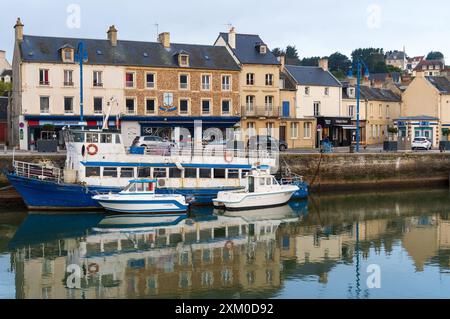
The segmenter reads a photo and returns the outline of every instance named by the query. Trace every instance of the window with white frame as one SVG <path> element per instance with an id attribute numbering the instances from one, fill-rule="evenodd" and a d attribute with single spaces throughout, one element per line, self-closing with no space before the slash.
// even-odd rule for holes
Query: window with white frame
<path id="1" fill-rule="evenodd" d="M 150 89 L 156 88 L 155 87 L 155 73 L 147 73 L 146 76 L 146 87 Z"/>
<path id="2" fill-rule="evenodd" d="M 187 99 L 180 99 L 180 103 L 179 110 L 180 114 L 188 114 L 189 112 L 189 100 Z"/>
<path id="3" fill-rule="evenodd" d="M 150 99 L 146 99 L 146 114 L 150 115 L 151 114 L 156 114 L 156 100 L 152 98 L 148 98 Z"/>
<path id="4" fill-rule="evenodd" d="M 249 85 L 254 85 L 254 73 L 247 73 L 246 76 L 246 84 Z"/>
<path id="5" fill-rule="evenodd" d="M 230 115 L 231 113 L 231 101 L 229 100 L 222 100 L 222 105 L 221 107 L 222 115 Z"/>
<path id="6" fill-rule="evenodd" d="M 273 74 L 266 74 L 265 77 L 265 85 L 268 86 L 273 86 L 273 78 L 274 78 Z"/>
<path id="7" fill-rule="evenodd" d="M 314 116 L 320 116 L 320 102 L 314 102 L 313 105 L 313 112 Z"/>
<path id="8" fill-rule="evenodd" d="M 223 75 L 222 78 L 222 90 L 225 91 L 230 91 L 231 89 L 231 76 L 229 75 Z"/>
<path id="9" fill-rule="evenodd" d="M 274 123 L 270 122 L 267 122 L 266 125 L 266 132 L 267 136 L 272 136 L 273 134 L 272 135 L 274 128 Z"/>
<path id="10" fill-rule="evenodd" d="M 201 101 L 202 113 L 204 115 L 209 115 L 211 112 L 211 101 L 209 100 L 203 100 Z"/>
<path id="11" fill-rule="evenodd" d="M 93 86 L 96 87 L 101 87 L 103 86 L 102 77 L 102 71 L 93 71 Z"/>
<path id="12" fill-rule="evenodd" d="M 134 88 L 135 86 L 135 76 L 134 72 L 126 72 L 125 80 L 126 82 L 126 87 L 129 88 Z"/>
<path id="13" fill-rule="evenodd" d="M 42 85 L 50 85 L 49 80 L 49 70 L 47 69 L 40 69 L 39 72 L 39 84 Z"/>
<path id="14" fill-rule="evenodd" d="M 265 107 L 266 111 L 269 110 L 273 110 L 273 105 L 274 97 L 272 96 L 265 96 Z"/>
<path id="15" fill-rule="evenodd" d="M 67 114 L 73 114 L 73 97 L 64 97 L 64 113 Z"/>
<path id="16" fill-rule="evenodd" d="M 188 74 L 180 74 L 179 77 L 179 88 L 183 90 L 187 90 L 189 85 L 189 78 Z"/>
<path id="17" fill-rule="evenodd" d="M 353 117 L 354 117 L 354 105 L 349 105 L 348 108 L 348 116 Z"/>
<path id="18" fill-rule="evenodd" d="M 64 70 L 64 86 L 72 86 L 74 85 L 73 80 L 73 71 L 71 70 Z"/>
<path id="19" fill-rule="evenodd" d="M 249 137 L 251 136 L 255 136 L 256 134 L 255 127 L 255 123 L 253 122 L 248 122 L 247 125 L 247 133 Z"/>
<path id="20" fill-rule="evenodd" d="M 102 114 L 103 110 L 103 98 L 101 97 L 94 97 L 94 114 Z"/>
<path id="21" fill-rule="evenodd" d="M 126 110 L 127 114 L 135 114 L 135 99 L 133 98 L 127 98 L 126 101 Z"/>
<path id="22" fill-rule="evenodd" d="M 50 113 L 49 106 L 49 102 L 50 98 L 47 96 L 41 96 L 40 99 L 40 113 L 43 114 L 48 114 Z"/>
<path id="23" fill-rule="evenodd" d="M 248 111 L 252 111 L 254 110 L 254 106 L 255 96 L 251 95 L 247 95 L 246 98 L 246 110 Z"/>
<path id="24" fill-rule="evenodd" d="M 202 87 L 202 90 L 210 90 L 211 88 L 211 76 L 209 75 L 202 75 L 202 79 L 201 83 Z"/>
<path id="25" fill-rule="evenodd" d="M 291 125 L 291 139 L 297 139 L 298 137 L 298 123 L 296 122 L 292 122 Z"/>
<path id="26" fill-rule="evenodd" d="M 310 122 L 304 122 L 304 138 L 311 138 L 312 123 Z"/>

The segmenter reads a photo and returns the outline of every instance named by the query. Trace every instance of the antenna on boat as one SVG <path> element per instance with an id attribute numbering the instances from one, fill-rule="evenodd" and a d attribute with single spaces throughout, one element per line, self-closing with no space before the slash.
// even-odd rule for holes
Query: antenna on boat
<path id="1" fill-rule="evenodd" d="M 106 130 L 108 127 L 109 119 L 112 109 L 112 103 L 115 103 L 117 106 L 118 109 L 118 101 L 116 97 L 114 96 L 113 95 L 110 99 L 110 100 L 108 103 L 108 108 L 106 114 L 104 114 L 102 130 Z M 120 114 L 116 115 L 119 116 L 119 115 Z"/>

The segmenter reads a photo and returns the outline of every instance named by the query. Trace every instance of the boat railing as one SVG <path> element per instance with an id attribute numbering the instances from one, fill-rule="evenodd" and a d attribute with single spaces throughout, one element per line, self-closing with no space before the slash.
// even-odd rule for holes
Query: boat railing
<path id="1" fill-rule="evenodd" d="M 60 183 L 63 181 L 63 170 L 59 168 L 47 165 L 47 164 L 30 163 L 28 162 L 14 161 L 13 164 L 14 170 L 16 175 L 23 177 L 34 179 L 38 179 L 42 180 L 55 182 Z"/>

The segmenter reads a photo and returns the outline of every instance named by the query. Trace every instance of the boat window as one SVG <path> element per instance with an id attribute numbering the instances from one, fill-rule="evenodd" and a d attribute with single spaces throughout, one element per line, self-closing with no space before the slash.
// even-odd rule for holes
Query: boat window
<path id="1" fill-rule="evenodd" d="M 172 178 L 181 178 L 181 170 L 175 167 L 176 168 L 170 168 L 169 171 L 169 177 Z"/>
<path id="2" fill-rule="evenodd" d="M 239 178 L 239 170 L 237 169 L 228 169 L 228 178 L 230 179 L 234 179 Z"/>
<path id="3" fill-rule="evenodd" d="M 100 167 L 86 167 L 85 174 L 86 177 L 99 177 L 100 175 Z"/>
<path id="4" fill-rule="evenodd" d="M 249 192 L 254 192 L 255 190 L 255 184 L 254 177 L 249 177 L 248 182 Z"/>
<path id="5" fill-rule="evenodd" d="M 187 178 L 197 178 L 197 169 L 195 168 L 185 168 L 184 173 L 184 177 Z"/>
<path id="6" fill-rule="evenodd" d="M 270 178 L 266 178 L 266 185 L 272 185 L 272 178 L 268 177 Z"/>
<path id="7" fill-rule="evenodd" d="M 258 178 L 259 180 L 259 184 L 260 186 L 264 186 L 265 184 L 265 179 L 263 178 Z"/>
<path id="8" fill-rule="evenodd" d="M 117 168 L 115 167 L 104 167 L 103 170 L 103 177 L 117 177 Z"/>
<path id="9" fill-rule="evenodd" d="M 112 143 L 112 134 L 101 134 L 101 140 L 100 142 L 104 144 L 108 144 Z"/>
<path id="10" fill-rule="evenodd" d="M 134 183 L 132 183 L 128 185 L 124 190 L 124 191 L 133 192 L 136 190 L 136 184 Z"/>
<path id="11" fill-rule="evenodd" d="M 150 168 L 146 167 L 139 167 L 138 170 L 138 177 L 141 178 L 147 178 L 151 176 Z"/>
<path id="12" fill-rule="evenodd" d="M 84 143 L 84 139 L 85 135 L 84 133 L 73 133 L 73 142 L 78 143 Z"/>
<path id="13" fill-rule="evenodd" d="M 117 144 L 121 144 L 121 139 L 119 134 L 116 134 L 115 137 L 115 143 Z"/>
<path id="14" fill-rule="evenodd" d="M 226 175 L 225 174 L 225 169 L 214 169 L 214 178 L 220 179 L 224 179 Z"/>
<path id="15" fill-rule="evenodd" d="M 272 185 L 278 185 L 278 183 L 275 178 L 272 177 Z"/>
<path id="16" fill-rule="evenodd" d="M 145 190 L 144 187 L 144 183 L 138 183 L 134 184 L 136 185 L 136 191 L 139 192 L 143 192 Z"/>
<path id="17" fill-rule="evenodd" d="M 89 143 L 98 143 L 98 134 L 96 133 L 87 133 L 86 136 L 86 142 Z"/>
<path id="18" fill-rule="evenodd" d="M 133 178 L 134 176 L 134 168 L 121 168 L 120 173 L 120 177 L 125 178 Z"/>
<path id="19" fill-rule="evenodd" d="M 166 178 L 167 176 L 167 172 L 166 168 L 154 168 L 154 172 L 153 177 L 156 178 Z"/>
<path id="20" fill-rule="evenodd" d="M 249 171 L 247 170 L 242 170 L 241 174 L 241 178 L 245 178 Z"/>
<path id="21" fill-rule="evenodd" d="M 200 178 L 211 178 L 211 169 L 200 169 Z"/>

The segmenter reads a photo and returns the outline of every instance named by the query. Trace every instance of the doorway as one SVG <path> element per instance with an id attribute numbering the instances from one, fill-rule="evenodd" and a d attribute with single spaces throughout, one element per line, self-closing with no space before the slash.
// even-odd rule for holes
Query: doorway
<path id="1" fill-rule="evenodd" d="M 279 129 L 279 140 L 286 141 L 286 126 L 280 126 Z"/>

